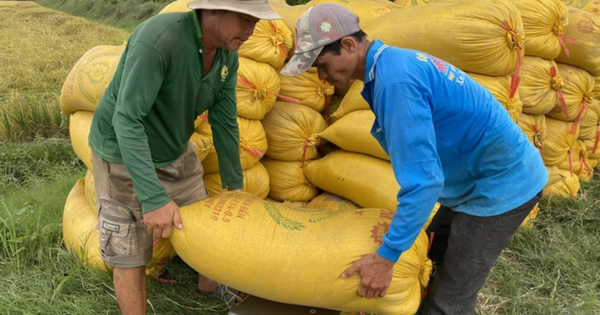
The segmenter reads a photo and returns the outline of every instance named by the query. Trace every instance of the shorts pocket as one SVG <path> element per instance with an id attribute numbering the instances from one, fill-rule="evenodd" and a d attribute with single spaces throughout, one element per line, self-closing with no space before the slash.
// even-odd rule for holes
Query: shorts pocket
<path id="1" fill-rule="evenodd" d="M 139 245 L 138 236 L 136 232 L 136 219 L 133 211 L 125 205 L 100 199 L 100 203 L 98 228 L 100 236 L 100 252 L 103 258 L 108 259 L 121 256 L 127 256 L 140 252 Z"/>

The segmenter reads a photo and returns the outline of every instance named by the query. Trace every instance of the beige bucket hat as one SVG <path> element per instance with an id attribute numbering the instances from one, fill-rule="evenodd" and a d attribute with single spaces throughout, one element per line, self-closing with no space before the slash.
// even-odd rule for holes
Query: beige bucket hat
<path id="1" fill-rule="evenodd" d="M 197 9 L 214 10 L 224 10 L 237 12 L 249 15 L 264 20 L 271 20 L 282 19 L 277 13 L 272 10 L 267 0 L 196 0 L 191 2 L 186 6 L 193 10 Z"/>

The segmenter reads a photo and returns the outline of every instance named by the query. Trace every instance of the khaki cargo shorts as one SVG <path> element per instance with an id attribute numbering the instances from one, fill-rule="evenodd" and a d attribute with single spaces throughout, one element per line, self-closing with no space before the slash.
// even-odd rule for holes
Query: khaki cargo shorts
<path id="1" fill-rule="evenodd" d="M 132 268 L 144 266 L 152 259 L 153 243 L 153 237 L 148 233 L 142 221 L 143 217 L 142 208 L 134 190 L 132 180 L 123 164 L 110 163 L 102 159 L 92 149 L 92 157 L 94 181 L 99 215 L 99 222 L 97 226 L 100 236 L 100 251 L 102 259 L 108 264 L 117 268 Z M 179 158 L 169 165 L 156 169 L 160 181 L 173 201 L 180 207 L 208 198 L 208 193 L 203 178 L 204 172 L 196 152 L 190 143 L 187 149 Z"/>

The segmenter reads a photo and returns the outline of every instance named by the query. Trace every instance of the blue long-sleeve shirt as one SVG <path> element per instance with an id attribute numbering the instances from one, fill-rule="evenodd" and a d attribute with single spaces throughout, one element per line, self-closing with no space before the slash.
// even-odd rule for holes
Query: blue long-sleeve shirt
<path id="1" fill-rule="evenodd" d="M 454 66 L 425 53 L 388 46 L 380 41 L 374 41 L 368 52 L 366 64 L 366 76 L 362 95 L 369 104 L 376 117 L 371 132 L 390 157 L 395 176 L 401 188 L 397 196 L 398 205 L 390 227 L 377 254 L 391 261 L 397 261 L 401 253 L 411 247 L 430 214 L 436 201 L 456 211 L 484 217 L 502 214 L 524 204 L 542 190 L 549 178 L 538 150 L 529 143 L 525 135 L 511 119 L 507 112 L 491 93 Z"/>

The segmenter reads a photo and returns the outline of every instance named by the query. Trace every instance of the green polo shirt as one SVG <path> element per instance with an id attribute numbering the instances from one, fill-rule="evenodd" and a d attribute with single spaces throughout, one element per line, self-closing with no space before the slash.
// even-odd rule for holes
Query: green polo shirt
<path id="1" fill-rule="evenodd" d="M 243 178 L 239 154 L 239 134 L 235 90 L 239 62 L 237 52 L 218 49 L 212 69 L 204 76 L 202 32 L 197 15 L 192 11 L 183 13 L 168 13 L 155 16 L 140 24 L 134 31 L 121 58 L 115 74 L 98 105 L 92 123 L 88 142 L 96 153 L 106 161 L 124 164 L 133 180 L 134 188 L 144 213 L 157 209 L 171 200 L 158 178 L 155 169 L 168 165 L 182 155 L 194 130 L 195 118 L 208 109 L 214 144 L 217 152 L 223 188 L 239 189 L 243 187 Z"/>

